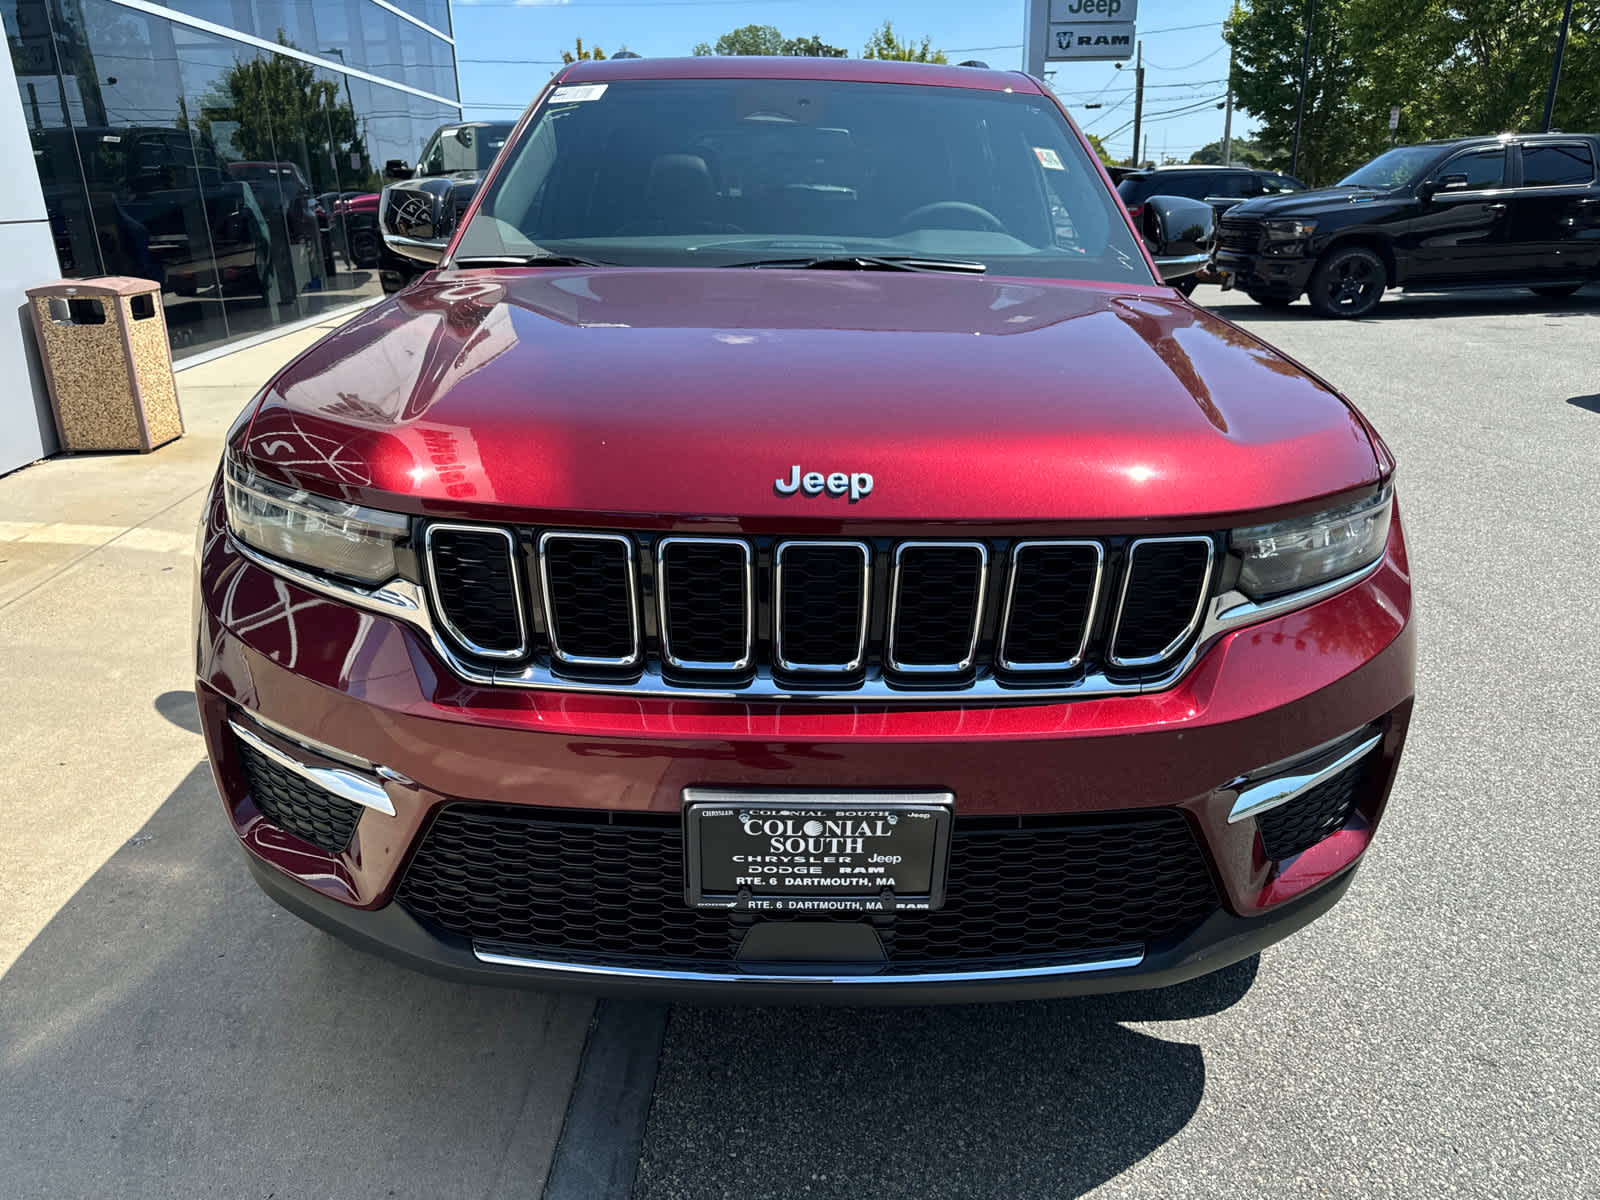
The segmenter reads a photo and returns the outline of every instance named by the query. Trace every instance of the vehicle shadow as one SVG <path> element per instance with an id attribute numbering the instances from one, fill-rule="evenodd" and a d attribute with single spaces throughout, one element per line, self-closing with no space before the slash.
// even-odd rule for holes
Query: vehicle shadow
<path id="1" fill-rule="evenodd" d="M 206 764 L 199 763 L 145 825 L 72 896 L 0 979 L 0 1193 L 7 1197 L 337 1196 L 343 1198 L 538 1195 L 560 1126 L 593 1006 L 586 998 L 448 984 L 351 950 L 279 909 L 255 888 L 225 820 Z M 156 702 L 163 714 L 186 726 L 185 693 L 173 691 Z"/>
<path id="2" fill-rule="evenodd" d="M 1073 1197 L 1111 1179 L 1179 1133 L 1198 1110 L 1207 1079 L 1201 1046 L 1132 1029 L 1127 1023 L 1194 1019 L 1222 1011 L 1242 999 L 1255 978 L 1260 959 L 1253 957 L 1215 974 L 1169 989 L 1057 1001 L 918 1009 L 750 1009 L 675 1007 L 671 1014 L 634 1199 L 689 1195 L 781 1198 L 803 1193 L 809 1197 Z M 726 1148 L 712 1151 L 713 1136 L 727 1137 Z"/>
<path id="3" fill-rule="evenodd" d="M 1600 413 L 1600 393 L 1588 395 L 1571 397 L 1567 400 L 1567 404 L 1592 412 Z"/>
<path id="4" fill-rule="evenodd" d="M 1532 315 L 1561 318 L 1600 314 L 1600 287 L 1591 286 L 1570 297 L 1559 299 L 1542 298 L 1523 290 L 1508 289 L 1479 292 L 1433 293 L 1389 292 L 1370 315 L 1337 324 L 1498 315 L 1527 316 Z M 1209 311 L 1226 318 L 1262 322 L 1317 322 L 1324 320 L 1315 315 L 1303 298 L 1286 308 L 1265 307 L 1236 291 L 1223 292 L 1209 288 L 1197 291 L 1194 300 Z"/>

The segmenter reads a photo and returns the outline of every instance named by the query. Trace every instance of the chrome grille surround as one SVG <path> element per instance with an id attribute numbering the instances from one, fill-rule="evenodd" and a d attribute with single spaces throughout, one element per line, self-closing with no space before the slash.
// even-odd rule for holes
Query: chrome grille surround
<path id="1" fill-rule="evenodd" d="M 1200 536 L 1150 537 L 1136 539 L 1128 545 L 1118 598 L 1117 610 L 1107 642 L 1107 660 L 1114 668 L 1141 668 L 1159 664 L 1171 658 L 1194 633 L 1203 616 L 1210 588 L 1216 554 L 1215 544 L 1211 538 Z M 1174 545 L 1199 544 L 1205 547 L 1204 567 L 1200 586 L 1196 588 L 1196 598 L 1190 615 L 1181 632 L 1158 653 L 1144 656 L 1119 656 L 1116 651 L 1138 554 L 1142 547 Z"/>
<path id="2" fill-rule="evenodd" d="M 885 662 L 891 671 L 911 675 L 955 674 L 967 671 L 974 663 L 982 626 L 989 571 L 989 549 L 983 542 L 903 541 L 895 546 Z M 978 560 L 976 588 L 967 650 L 961 659 L 940 663 L 909 663 L 901 660 L 897 652 L 897 642 L 902 637 L 901 616 L 904 561 L 908 552 L 962 550 L 973 550 Z"/>
<path id="3" fill-rule="evenodd" d="M 440 621 L 452 638 L 473 654 L 488 659 L 518 660 L 525 657 L 531 650 L 527 614 L 528 607 L 524 594 L 516 537 L 508 529 L 490 525 L 436 522 L 429 524 L 424 535 L 424 555 L 429 580 L 438 580 L 434 551 L 435 533 L 456 532 L 484 536 L 498 535 L 505 539 L 513 587 L 518 628 L 518 638 L 516 648 L 508 650 L 484 647 L 465 635 L 452 621 L 436 584 L 429 587 L 430 598 Z"/>
<path id="4" fill-rule="evenodd" d="M 776 545 L 773 554 L 773 586 L 772 591 L 774 664 L 783 672 L 849 675 L 861 670 L 865 662 L 871 605 L 871 586 L 872 548 L 863 542 L 812 540 L 785 540 Z M 833 549 L 858 552 L 860 556 L 860 580 L 861 600 L 854 654 L 843 663 L 809 663 L 786 658 L 783 647 L 783 559 L 786 552 L 796 549 Z"/>
<path id="5" fill-rule="evenodd" d="M 673 535 L 657 539 L 655 551 L 658 635 L 662 658 L 670 666 L 678 670 L 714 672 L 742 672 L 748 670 L 755 660 L 755 610 L 754 557 L 749 543 L 743 539 L 699 537 Z M 680 546 L 708 546 L 720 549 L 737 549 L 742 552 L 743 568 L 744 653 L 736 660 L 712 661 L 683 659 L 674 654 L 671 648 L 667 557 L 670 549 Z"/>
<path id="6" fill-rule="evenodd" d="M 633 539 L 621 534 L 545 531 L 539 537 L 537 545 L 543 607 L 545 614 L 553 614 L 552 582 L 548 548 L 556 542 L 581 542 L 615 544 L 622 547 L 626 565 L 626 591 L 631 623 L 632 653 L 620 657 L 574 655 L 561 650 L 557 619 L 550 615 L 548 627 L 550 649 L 554 658 L 571 667 L 630 668 L 640 663 L 643 656 L 643 642 L 639 609 L 637 572 Z"/>
<path id="7" fill-rule="evenodd" d="M 1083 540 L 1040 540 L 1018 541 L 1012 548 L 1004 604 L 1004 613 L 996 653 L 996 662 L 1006 671 L 1022 673 L 1066 672 L 1076 669 L 1083 661 L 1099 610 L 1099 603 L 1104 577 L 1106 556 L 1104 547 L 1100 542 Z M 1006 654 L 1014 610 L 1015 590 L 1020 560 L 1025 551 L 1058 548 L 1091 548 L 1097 558 L 1090 592 L 1089 603 L 1077 649 L 1071 658 L 1059 662 L 1025 663 L 1010 660 Z"/>

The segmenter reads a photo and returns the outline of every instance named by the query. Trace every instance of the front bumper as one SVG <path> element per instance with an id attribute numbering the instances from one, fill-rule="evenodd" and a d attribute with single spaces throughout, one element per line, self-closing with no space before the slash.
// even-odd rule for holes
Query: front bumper
<path id="1" fill-rule="evenodd" d="M 198 579 L 198 696 L 208 747 L 225 807 L 261 886 L 287 907 L 359 945 L 458 979 L 743 998 L 919 1002 L 1101 991 L 1167 984 L 1227 965 L 1298 928 L 1338 900 L 1380 820 L 1409 723 L 1415 662 L 1404 535 L 1397 519 L 1384 563 L 1361 583 L 1314 606 L 1222 636 L 1178 685 L 1162 693 L 988 707 L 735 703 L 519 690 L 469 685 L 452 676 L 413 629 L 302 590 L 237 553 L 212 509 Z M 894 968 L 823 961 L 655 967 L 634 955 L 572 954 L 444 929 L 402 902 L 405 882 L 442 811 L 465 804 L 597 822 L 626 816 L 670 825 L 688 788 L 937 789 L 955 793 L 957 820 L 1072 821 L 1175 814 L 1193 839 L 1216 894 L 1210 912 L 1158 938 L 987 961 L 980 956 Z M 1256 819 L 1229 820 L 1241 796 L 1240 778 L 1363 731 L 1377 737 L 1347 815 L 1329 837 L 1293 856 L 1271 858 Z M 347 843 L 330 852 L 267 818 L 247 782 L 235 721 L 324 772 L 364 762 L 382 800 L 362 805 Z M 1040 921 L 1019 896 L 995 899 L 1018 904 L 1017 921 Z"/>
<path id="2" fill-rule="evenodd" d="M 1306 291 L 1316 263 L 1313 258 L 1266 255 L 1219 248 L 1213 255 L 1210 270 L 1225 289 L 1233 289 L 1290 299 L 1296 298 Z"/>

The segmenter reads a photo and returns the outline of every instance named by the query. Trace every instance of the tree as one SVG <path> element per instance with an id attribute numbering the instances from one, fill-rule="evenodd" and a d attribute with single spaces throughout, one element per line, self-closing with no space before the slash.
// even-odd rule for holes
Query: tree
<path id="1" fill-rule="evenodd" d="M 949 62 L 943 51 L 931 49 L 931 38 L 924 36 L 919 46 L 909 41 L 902 42 L 894 33 L 891 22 L 886 20 L 883 25 L 873 32 L 861 57 L 867 59 L 891 60 L 942 64 Z"/>
<path id="2" fill-rule="evenodd" d="M 847 51 L 843 48 L 830 45 L 821 41 L 820 37 L 814 34 L 808 38 L 795 38 L 786 43 L 785 54 L 792 56 L 842 58 L 847 57 Z"/>
<path id="3" fill-rule="evenodd" d="M 1093 134 L 1084 134 L 1102 163 L 1107 166 L 1116 165 L 1114 158 L 1108 152 L 1104 145 L 1102 138 Z"/>
<path id="4" fill-rule="evenodd" d="M 605 53 L 597 45 L 586 50 L 580 38 L 575 38 L 575 51 L 561 50 L 561 56 L 564 64 L 570 65 L 578 61 L 601 61 L 606 59 Z"/>
<path id="5" fill-rule="evenodd" d="M 1538 129 L 1564 0 L 1423 0 L 1403 6 L 1389 0 L 1316 0 L 1298 173 L 1313 184 L 1330 182 L 1390 145 L 1390 108 L 1400 107 L 1399 141 Z M 1288 168 L 1298 98 L 1308 0 L 1241 0 L 1223 34 L 1235 51 L 1234 91 L 1240 106 L 1261 120 L 1260 137 L 1274 167 Z M 1600 9 L 1575 4 L 1553 124 L 1556 128 L 1585 129 L 1600 125 Z"/>
<path id="6" fill-rule="evenodd" d="M 1230 148 L 1232 160 L 1252 166 L 1263 167 L 1268 165 L 1270 154 L 1261 141 L 1234 137 Z M 1220 139 L 1204 145 L 1192 154 L 1188 161 L 1194 164 L 1223 165 L 1222 144 Z"/>
<path id="7" fill-rule="evenodd" d="M 825 43 L 815 34 L 805 38 L 786 38 L 775 26 L 750 24 L 739 28 L 721 36 L 714 45 L 702 42 L 692 48 L 695 56 L 771 56 L 846 57 L 846 50 Z"/>
<path id="8" fill-rule="evenodd" d="M 331 78 L 319 78 L 317 69 L 304 61 L 281 54 L 267 54 L 258 58 L 236 61 L 202 97 L 196 127 L 209 138 L 214 122 L 225 122 L 229 128 L 232 149 L 245 161 L 295 162 L 307 169 L 313 193 L 340 189 L 350 185 L 349 171 L 342 165 L 336 170 L 334 160 L 354 154 L 358 174 L 371 176 L 371 166 L 350 100 L 341 83 Z M 278 44 L 295 49 L 279 30 Z M 185 123 L 190 117 L 186 105 L 180 117 Z"/>

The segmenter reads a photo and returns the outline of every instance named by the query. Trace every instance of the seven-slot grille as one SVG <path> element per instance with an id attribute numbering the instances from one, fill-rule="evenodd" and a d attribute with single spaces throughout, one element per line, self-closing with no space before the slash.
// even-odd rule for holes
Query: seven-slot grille
<path id="1" fill-rule="evenodd" d="M 476 530 L 441 523 L 425 532 L 432 603 L 440 630 L 464 663 L 499 657 L 503 680 L 629 689 L 646 680 L 652 688 L 828 694 L 891 688 L 960 692 L 977 685 L 1044 691 L 1098 673 L 1113 687 L 1131 686 L 1174 667 L 1193 641 L 1212 587 L 1216 551 L 1209 536 L 1094 539 L 851 540 L 633 534 L 614 532 Z"/>

